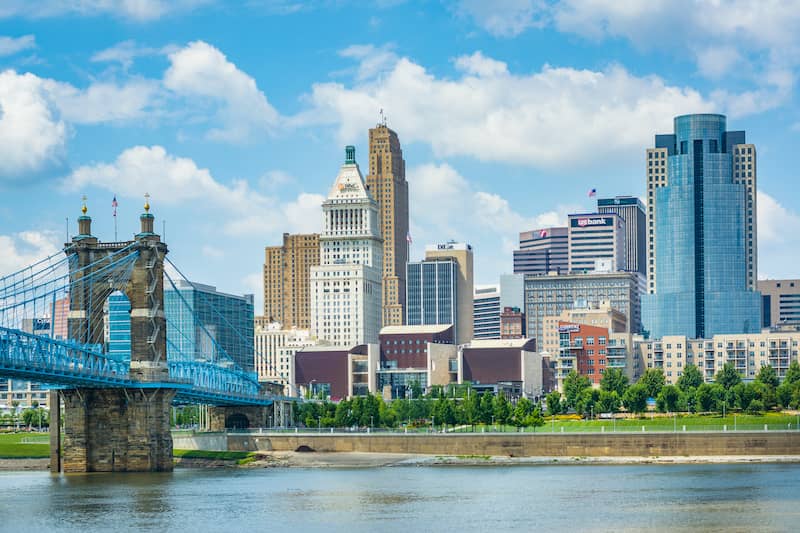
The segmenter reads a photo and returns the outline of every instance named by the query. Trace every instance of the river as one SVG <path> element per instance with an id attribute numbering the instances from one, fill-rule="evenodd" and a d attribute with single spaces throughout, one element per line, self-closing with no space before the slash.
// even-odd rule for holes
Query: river
<path id="1" fill-rule="evenodd" d="M 398 531 L 635 531 L 645 529 L 680 531 L 800 531 L 800 465 L 774 464 L 691 465 L 416 467 L 333 469 L 278 468 L 199 470 L 180 469 L 168 474 L 102 474 L 53 476 L 45 472 L 0 472 L 0 531 L 60 531 L 84 533 L 90 531 L 177 531 L 194 533 L 209 531 Z"/>

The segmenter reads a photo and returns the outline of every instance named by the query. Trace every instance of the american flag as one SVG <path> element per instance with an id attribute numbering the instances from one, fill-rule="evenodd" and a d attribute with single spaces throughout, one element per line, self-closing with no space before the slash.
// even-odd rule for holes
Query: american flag
<path id="1" fill-rule="evenodd" d="M 116 198 L 115 194 L 112 201 L 113 215 L 115 218 L 117 215 L 117 211 L 118 203 L 116 199 Z"/>
<path id="2" fill-rule="evenodd" d="M 596 192 L 597 192 L 595 188 L 591 188 L 588 193 L 588 197 L 592 197 L 596 196 Z"/>

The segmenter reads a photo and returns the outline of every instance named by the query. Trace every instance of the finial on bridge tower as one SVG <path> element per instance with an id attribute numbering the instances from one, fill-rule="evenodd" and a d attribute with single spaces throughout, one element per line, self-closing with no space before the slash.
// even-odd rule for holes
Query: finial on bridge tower
<path id="1" fill-rule="evenodd" d="M 84 194 L 82 197 L 82 206 L 81 211 L 83 215 L 86 215 L 88 210 L 86 203 L 87 199 L 87 196 Z"/>
<path id="2" fill-rule="evenodd" d="M 150 207 L 149 200 L 150 196 L 148 192 L 144 194 L 145 200 L 144 208 L 145 212 L 141 214 L 140 218 L 141 226 L 141 230 L 137 237 L 154 236 L 154 214 L 149 213 Z"/>
<path id="3" fill-rule="evenodd" d="M 83 194 L 82 199 L 82 205 L 81 209 L 82 215 L 78 219 L 78 234 L 74 239 L 83 239 L 91 236 L 91 217 L 87 215 L 88 209 L 86 201 L 87 201 L 87 196 Z"/>
<path id="4" fill-rule="evenodd" d="M 149 193 L 146 192 L 144 196 L 145 197 L 145 201 L 144 208 L 146 213 L 149 213 L 150 206 L 149 201 L 150 196 Z"/>

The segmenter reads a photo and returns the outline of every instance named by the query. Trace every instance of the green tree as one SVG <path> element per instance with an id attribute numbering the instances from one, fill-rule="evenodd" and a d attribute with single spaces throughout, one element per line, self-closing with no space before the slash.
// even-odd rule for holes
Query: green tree
<path id="1" fill-rule="evenodd" d="M 727 362 L 719 372 L 718 371 L 715 377 L 715 382 L 722 386 L 726 391 L 741 383 L 741 376 L 732 362 Z"/>
<path id="2" fill-rule="evenodd" d="M 38 427 L 40 426 L 45 427 L 49 426 L 49 419 L 48 412 L 41 408 L 31 408 L 23 411 L 22 415 L 23 423 L 29 427 Z"/>
<path id="3" fill-rule="evenodd" d="M 546 398 L 547 412 L 549 416 L 553 416 L 561 413 L 563 409 L 561 398 L 561 393 L 558 391 L 553 391 L 548 394 Z"/>
<path id="4" fill-rule="evenodd" d="M 469 391 L 463 403 L 464 423 L 473 424 L 480 422 L 480 396 L 474 391 Z"/>
<path id="5" fill-rule="evenodd" d="M 705 381 L 702 374 L 698 367 L 693 364 L 687 364 L 677 382 L 677 386 L 680 390 L 685 392 L 690 388 L 697 388 Z"/>
<path id="6" fill-rule="evenodd" d="M 653 368 L 647 370 L 638 381 L 638 383 L 644 386 L 648 398 L 656 398 L 665 384 L 665 377 L 662 368 Z"/>
<path id="7" fill-rule="evenodd" d="M 747 412 L 754 415 L 761 414 L 765 408 L 764 404 L 761 400 L 757 399 L 753 399 L 750 403 L 747 408 Z"/>
<path id="8" fill-rule="evenodd" d="M 661 390 L 656 400 L 657 409 L 661 412 L 676 412 L 678 409 L 678 405 L 680 398 L 680 391 L 675 385 L 665 385 Z"/>
<path id="9" fill-rule="evenodd" d="M 544 425 L 544 419 L 542 416 L 541 410 L 537 405 L 532 412 L 528 414 L 525 420 L 523 425 L 527 427 L 539 427 Z"/>
<path id="10" fill-rule="evenodd" d="M 770 365 L 766 365 L 761 367 L 754 380 L 770 387 L 775 388 L 779 386 L 780 382 L 779 378 L 774 368 Z"/>
<path id="11" fill-rule="evenodd" d="M 703 383 L 696 389 L 696 397 L 697 407 L 700 412 L 709 412 L 715 410 L 715 402 L 714 385 Z"/>
<path id="12" fill-rule="evenodd" d="M 600 390 L 599 399 L 597 407 L 600 412 L 605 413 L 615 413 L 619 411 L 621 404 L 621 399 L 616 390 L 609 391 L 605 390 Z"/>
<path id="13" fill-rule="evenodd" d="M 600 383 L 601 390 L 609 392 L 617 392 L 618 397 L 622 397 L 629 384 L 628 376 L 620 369 L 616 368 L 606 368 Z"/>
<path id="14" fill-rule="evenodd" d="M 598 409 L 596 406 L 599 400 L 600 394 L 600 389 L 595 389 L 591 387 L 582 390 L 576 410 L 586 416 L 590 416 L 598 413 Z"/>
<path id="15" fill-rule="evenodd" d="M 423 391 L 421 386 L 418 381 L 412 381 L 409 386 L 410 390 L 409 391 L 411 395 L 411 399 L 421 399 L 423 396 Z"/>
<path id="16" fill-rule="evenodd" d="M 800 383 L 800 364 L 797 360 L 793 360 L 787 370 L 784 378 L 784 382 L 794 385 L 795 384 Z"/>
<path id="17" fill-rule="evenodd" d="M 486 391 L 481 395 L 480 406 L 480 422 L 486 424 L 490 423 L 492 421 L 493 413 L 493 396 L 490 392 Z"/>
<path id="18" fill-rule="evenodd" d="M 622 399 L 623 404 L 628 411 L 634 413 L 643 413 L 647 407 L 647 400 L 648 396 L 647 389 L 643 384 L 638 383 L 629 387 L 626 391 Z"/>
<path id="19" fill-rule="evenodd" d="M 588 377 L 579 375 L 575 370 L 572 370 L 564 380 L 563 385 L 564 398 L 567 409 L 573 409 L 578 410 L 578 405 L 584 390 L 591 388 L 591 383 Z"/>
<path id="20" fill-rule="evenodd" d="M 526 426 L 526 420 L 533 410 L 533 405 L 531 401 L 524 397 L 518 400 L 516 405 L 513 410 L 512 421 L 517 426 Z"/>
<path id="21" fill-rule="evenodd" d="M 511 405 L 503 393 L 496 395 L 493 404 L 493 412 L 496 424 L 507 424 L 511 417 Z"/>

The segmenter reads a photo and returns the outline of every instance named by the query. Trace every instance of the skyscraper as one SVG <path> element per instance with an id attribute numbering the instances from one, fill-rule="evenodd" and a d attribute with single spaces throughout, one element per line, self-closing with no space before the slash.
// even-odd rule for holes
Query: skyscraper
<path id="1" fill-rule="evenodd" d="M 378 222 L 378 204 L 369 193 L 355 158 L 355 147 L 346 146 L 346 158 L 323 205 L 323 232 L 320 237 L 320 265 L 311 268 L 311 335 L 340 346 L 351 347 L 358 344 L 377 342 L 381 324 L 382 253 L 383 249 Z"/>
<path id="2" fill-rule="evenodd" d="M 756 267 L 755 147 L 745 143 L 745 131 L 727 132 L 725 116 L 712 114 L 681 115 L 674 119 L 674 134 L 656 135 L 654 148 L 647 150 L 648 190 L 648 293 L 642 301 L 644 329 L 654 338 L 670 335 L 684 335 L 691 338 L 705 338 L 724 333 L 750 333 L 759 331 L 761 315 L 761 297 L 754 291 Z"/>
<path id="3" fill-rule="evenodd" d="M 619 196 L 612 198 L 597 199 L 598 214 L 614 213 L 620 216 L 625 224 L 626 264 L 623 270 L 632 271 L 637 271 L 645 275 L 647 274 L 646 265 L 647 257 L 646 216 L 643 203 L 638 198 L 630 196 Z"/>
<path id="4" fill-rule="evenodd" d="M 617 214 L 612 213 L 603 215 L 595 214 L 572 214 L 568 216 L 568 255 L 569 273 L 600 271 L 611 272 L 625 270 L 626 262 L 625 232 L 624 221 Z"/>
<path id="5" fill-rule="evenodd" d="M 264 269 L 264 316 L 269 320 L 281 323 L 283 327 L 288 329 L 294 327 L 305 329 L 310 328 L 309 277 L 311 267 L 320 264 L 319 234 L 293 234 L 283 233 L 283 245 L 266 247 Z"/>
<path id="6" fill-rule="evenodd" d="M 404 317 L 406 270 L 406 264 L 408 260 L 409 217 L 408 183 L 405 177 L 405 163 L 397 134 L 383 123 L 369 130 L 369 173 L 366 179 L 367 187 L 378 204 L 379 210 L 379 227 L 383 243 L 383 304 L 382 315 L 383 325 L 402 325 Z"/>
<path id="7" fill-rule="evenodd" d="M 551 272 L 564 273 L 568 272 L 568 229 L 564 227 L 553 227 L 527 231 L 519 233 L 519 250 L 513 250 L 513 273 L 520 274 L 544 275 Z"/>
<path id="8" fill-rule="evenodd" d="M 458 276 L 458 263 L 454 258 L 446 257 L 414 262 L 408 262 L 407 267 L 407 291 L 406 322 L 408 326 L 431 325 L 452 325 L 454 329 L 454 335 L 458 335 L 457 326 L 459 322 L 458 311 L 459 307 Z M 470 308 L 470 320 L 473 312 Z"/>

